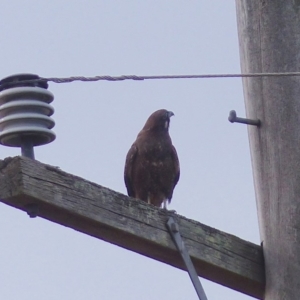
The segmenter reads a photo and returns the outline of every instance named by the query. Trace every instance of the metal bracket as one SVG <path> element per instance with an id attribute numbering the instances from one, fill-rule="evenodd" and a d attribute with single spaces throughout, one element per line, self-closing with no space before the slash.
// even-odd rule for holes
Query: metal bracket
<path id="1" fill-rule="evenodd" d="M 186 266 L 191 280 L 193 284 L 197 294 L 200 300 L 207 300 L 207 298 L 203 288 L 201 284 L 195 269 L 190 257 L 186 249 L 183 241 L 179 232 L 179 227 L 178 225 L 174 220 L 171 216 L 167 222 L 167 226 L 170 233 L 177 248 L 181 255 Z"/>

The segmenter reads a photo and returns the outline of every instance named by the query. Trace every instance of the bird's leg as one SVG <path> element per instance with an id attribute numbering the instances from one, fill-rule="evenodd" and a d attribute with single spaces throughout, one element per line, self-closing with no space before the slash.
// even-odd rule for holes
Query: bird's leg
<path id="1" fill-rule="evenodd" d="M 169 200 L 165 199 L 163 201 L 163 209 L 167 210 L 167 201 Z"/>

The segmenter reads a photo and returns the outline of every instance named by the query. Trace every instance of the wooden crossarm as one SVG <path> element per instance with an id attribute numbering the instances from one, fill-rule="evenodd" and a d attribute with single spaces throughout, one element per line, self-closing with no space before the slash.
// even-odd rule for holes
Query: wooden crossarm
<path id="1" fill-rule="evenodd" d="M 122 194 L 62 171 L 58 168 L 23 157 L 13 157 L 0 161 L 0 201 L 6 204 L 24 211 L 33 204 L 38 207 L 38 216 L 48 220 L 71 228 L 81 232 L 178 268 L 185 270 L 185 267 L 166 227 L 166 223 L 170 215 L 174 216 L 179 225 L 181 235 L 192 259 L 198 275 L 205 278 L 262 300 L 264 287 L 264 267 L 262 250 L 259 246 L 184 217 L 147 204 L 141 201 L 130 198 Z"/>

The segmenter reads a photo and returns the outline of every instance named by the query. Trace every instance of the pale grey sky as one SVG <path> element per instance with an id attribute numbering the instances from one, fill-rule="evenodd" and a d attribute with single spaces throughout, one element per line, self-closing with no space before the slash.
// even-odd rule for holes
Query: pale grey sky
<path id="1" fill-rule="evenodd" d="M 230 110 L 235 108 L 240 116 L 245 115 L 241 79 L 193 79 L 187 80 L 165 80 L 55 84 L 50 82 L 49 89 L 54 95 L 56 141 L 35 149 L 36 159 L 120 192 L 126 193 L 123 177 L 123 170 L 126 153 L 150 114 L 157 109 L 165 108 L 175 113 L 171 120 L 170 133 L 181 163 L 181 178 L 175 190 L 170 208 L 187 217 L 258 244 L 259 239 L 253 183 L 246 125 L 230 124 L 227 119 Z M 0 78 L 17 73 L 34 73 L 44 77 L 111 75 L 138 75 L 236 73 L 240 71 L 235 9 L 235 0 L 160 1 L 140 0 L 123 1 L 80 0 L 64 1 L 11 0 L 1 2 L 0 23 L 2 41 Z M 24 213 L 0 204 L 0 299 L 12 300 L 101 299 L 154 299 L 191 300 L 197 297 L 187 273 L 40 218 L 31 219 Z M 202 279 L 208 299 L 241 300 L 252 298 Z M 0 146 L 1 158 L 18 155 L 20 150 Z"/>

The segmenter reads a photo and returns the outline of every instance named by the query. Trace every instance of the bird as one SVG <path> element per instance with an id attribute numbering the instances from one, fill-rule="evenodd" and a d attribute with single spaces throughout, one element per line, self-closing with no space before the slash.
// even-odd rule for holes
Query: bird
<path id="1" fill-rule="evenodd" d="M 124 179 L 127 190 L 128 196 L 136 198 L 158 207 L 162 207 L 167 210 L 167 204 L 171 202 L 173 191 L 180 177 L 180 168 L 178 156 L 175 148 L 172 143 L 169 133 L 170 118 L 175 114 L 165 109 L 161 109 L 154 112 L 150 115 L 141 131 L 139 132 L 135 141 L 129 150 L 126 157 L 124 172 Z"/>

